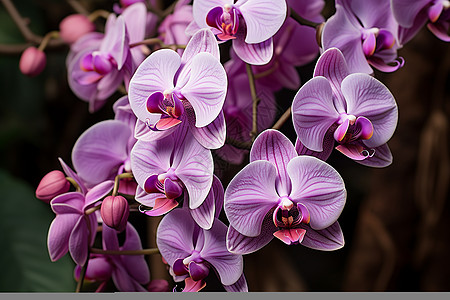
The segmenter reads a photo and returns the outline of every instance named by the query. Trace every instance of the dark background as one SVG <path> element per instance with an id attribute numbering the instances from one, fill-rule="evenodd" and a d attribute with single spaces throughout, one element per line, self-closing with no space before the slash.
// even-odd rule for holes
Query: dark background
<path id="1" fill-rule="evenodd" d="M 391 74 L 375 72 L 375 76 L 391 90 L 399 105 L 399 121 L 397 129 L 389 144 L 394 157 L 393 165 L 383 169 L 374 169 L 362 166 L 334 151 L 329 161 L 343 177 L 348 193 L 346 206 L 339 220 L 346 242 L 345 248 L 332 252 L 320 252 L 301 246 L 287 246 L 276 240 L 258 252 L 244 257 L 245 274 L 251 291 L 450 291 L 450 233 L 449 187 L 450 177 L 449 139 L 450 63 L 450 46 L 436 38 L 425 28 L 398 53 L 406 59 L 405 67 Z M 2 267 L 0 278 L 0 291 L 73 291 L 75 284 L 72 276 L 73 265 L 68 255 L 60 262 L 51 263 L 46 250 L 46 236 L 49 225 L 54 216 L 49 206 L 34 198 L 34 191 L 42 177 L 51 170 L 60 169 L 58 156 L 70 164 L 71 149 L 79 135 L 96 122 L 113 117 L 112 105 L 119 95 L 114 95 L 102 109 L 94 114 L 89 114 L 87 103 L 79 100 L 68 87 L 65 63 L 68 47 L 62 47 L 47 52 L 47 66 L 43 73 L 33 79 L 20 74 L 18 67 L 20 53 L 5 53 L 1 45 L 10 44 L 22 44 L 26 42 L 0 3 L 0 195 L 3 207 L 0 211 L 0 263 Z M 57 30 L 59 21 L 74 10 L 66 1 L 36 0 L 13 1 L 20 13 L 30 21 L 29 26 L 35 34 L 42 35 L 51 30 Z M 154 247 L 155 229 L 160 220 L 133 213 L 130 220 L 141 231 L 144 247 Z M 153 279 L 166 278 L 174 286 L 158 254 L 149 259 Z M 281 112 L 288 107 L 296 91 L 283 90 L 276 95 Z M 111 10 L 113 1 L 79 1 L 90 11 L 100 8 Z M 313 64 L 298 68 L 303 82 L 311 78 Z M 296 137 L 290 120 L 280 129 L 294 142 Z M 243 166 L 228 166 L 221 164 L 230 178 Z M 220 284 L 212 278 L 208 283 L 206 290 L 221 289 Z M 328 1 L 324 13 L 326 17 L 331 16 L 333 1 Z M 49 279 L 43 283 L 38 281 L 46 275 Z M 170 3 L 162 1 L 162 8 Z"/>

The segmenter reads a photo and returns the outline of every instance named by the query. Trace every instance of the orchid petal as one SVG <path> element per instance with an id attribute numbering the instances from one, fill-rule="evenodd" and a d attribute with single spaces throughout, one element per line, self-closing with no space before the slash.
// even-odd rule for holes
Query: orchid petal
<path id="1" fill-rule="evenodd" d="M 177 128 L 176 126 L 163 130 L 158 131 L 152 130 L 148 127 L 146 123 L 139 120 L 136 121 L 134 137 L 138 140 L 140 140 L 148 142 L 154 141 L 165 138 L 166 137 L 172 134 Z M 150 122 L 150 124 L 156 124 L 160 119 L 160 115 L 154 115 L 157 119 L 154 123 Z"/>
<path id="2" fill-rule="evenodd" d="M 364 148 L 362 145 L 358 144 L 343 144 L 337 146 L 336 149 L 346 156 L 356 161 L 360 161 L 365 159 L 369 156 L 367 155 L 363 155 Z"/>
<path id="3" fill-rule="evenodd" d="M 311 229 L 308 225 L 303 224 L 299 225 L 306 230 L 306 233 L 301 244 L 309 248 L 319 250 L 326 251 L 330 251 L 339 249 L 344 246 L 344 239 L 342 231 L 340 226 L 337 221 L 331 225 L 323 230 L 315 230 Z"/>
<path id="4" fill-rule="evenodd" d="M 337 171 L 332 167 L 326 163 L 314 157 L 300 156 L 291 160 L 288 165 L 287 171 L 292 181 L 292 185 L 293 189 L 289 197 L 296 203 L 301 203 L 307 208 L 310 215 L 310 224 L 311 228 L 318 230 L 326 228 L 336 221 L 343 209 L 346 199 L 346 192 L 343 180 Z"/>
<path id="5" fill-rule="evenodd" d="M 242 34 L 241 35 L 239 30 L 236 35 L 236 39 L 232 40 L 232 45 L 233 49 L 239 58 L 245 62 L 249 64 L 256 65 L 263 65 L 268 63 L 272 59 L 273 53 L 273 39 L 271 38 L 261 42 L 253 44 L 249 44 L 244 41 Z"/>
<path id="6" fill-rule="evenodd" d="M 174 77 L 180 66 L 181 62 L 180 56 L 175 51 L 167 49 L 162 49 L 154 52 L 141 63 L 137 69 L 130 82 L 129 93 L 129 99 L 132 110 L 141 121 L 145 121 L 149 114 L 146 107 L 148 96 L 157 91 L 162 92 L 173 89 L 174 85 Z"/>
<path id="7" fill-rule="evenodd" d="M 155 205 L 155 200 L 158 198 L 165 198 L 165 195 L 162 193 L 148 193 L 142 188 L 138 185 L 136 189 L 136 195 L 135 200 L 140 203 L 148 207 L 154 207 Z"/>
<path id="8" fill-rule="evenodd" d="M 69 248 L 68 246 L 69 238 L 74 227 L 77 223 L 80 218 L 81 218 L 79 214 L 62 214 L 55 217 L 50 226 L 48 234 L 47 242 L 49 254 L 52 261 L 57 261 L 68 252 Z"/>
<path id="9" fill-rule="evenodd" d="M 86 130 L 77 140 L 72 151 L 72 160 L 74 167 L 77 171 L 79 176 L 85 181 L 91 184 L 96 184 L 108 179 L 115 177 L 117 168 L 128 158 L 127 147 L 128 141 L 132 133 L 130 129 L 125 123 L 114 120 L 107 120 L 98 123 Z"/>
<path id="10" fill-rule="evenodd" d="M 192 59 L 190 76 L 188 81 L 185 86 L 182 87 L 180 92 L 189 102 L 192 106 L 195 112 L 196 122 L 195 126 L 200 127 L 206 126 L 216 119 L 222 108 L 225 99 L 227 87 L 227 77 L 224 69 L 219 60 L 218 60 L 210 53 L 203 52 L 198 54 Z M 176 87 L 179 87 L 178 82 Z"/>
<path id="11" fill-rule="evenodd" d="M 442 23 L 436 22 L 438 23 L 429 23 L 427 24 L 427 28 L 438 38 L 445 42 L 450 42 L 450 37 L 448 33 L 448 29 L 449 27 L 448 23 Z"/>
<path id="12" fill-rule="evenodd" d="M 166 178 L 164 181 L 164 191 L 166 195 L 169 199 L 173 199 L 177 198 L 181 196 L 183 191 L 182 187 L 175 181 L 169 178 Z"/>
<path id="13" fill-rule="evenodd" d="M 262 161 L 255 161 L 246 166 L 232 179 L 225 192 L 225 198 L 224 209 L 231 226 L 241 233 L 248 236 L 255 237 L 261 234 L 261 227 L 265 216 L 277 203 L 279 197 L 275 188 L 275 184 L 277 177 L 277 172 L 276 168 L 271 162 Z"/>
<path id="14" fill-rule="evenodd" d="M 121 15 L 115 19 L 115 15 L 111 14 L 108 18 L 107 23 L 105 26 L 105 36 L 100 47 L 99 51 L 103 53 L 109 53 L 113 57 L 117 64 L 117 69 L 121 70 L 126 60 L 129 53 L 129 46 L 128 48 L 129 40 L 126 31 L 125 23 L 124 19 Z"/>
<path id="15" fill-rule="evenodd" d="M 83 214 L 85 199 L 84 195 L 78 192 L 69 192 L 63 194 L 56 197 L 50 202 L 52 210 L 56 214 L 79 214 L 79 215 Z"/>
<path id="16" fill-rule="evenodd" d="M 155 199 L 155 203 L 154 206 L 151 210 L 147 210 L 143 211 L 146 215 L 151 216 L 159 216 L 165 214 L 169 212 L 179 205 L 177 201 L 173 199 L 169 199 L 164 197 L 165 198 L 159 198 Z"/>
<path id="17" fill-rule="evenodd" d="M 332 89 L 328 80 L 321 76 L 313 78 L 303 85 L 297 93 L 294 98 L 292 106 L 292 116 L 295 130 L 300 141 L 309 149 L 319 152 L 323 151 L 323 142 L 328 129 L 339 119 L 339 114 L 336 110 L 333 104 Z"/>
<path id="18" fill-rule="evenodd" d="M 363 160 L 357 160 L 356 162 L 366 166 L 379 168 L 388 166 L 392 163 L 393 159 L 392 153 L 391 152 L 387 144 L 382 145 L 369 150 L 374 151 L 373 155 L 367 157 Z"/>
<path id="19" fill-rule="evenodd" d="M 265 226 L 262 231 L 261 234 L 255 237 L 249 237 L 244 235 L 240 233 L 235 229 L 231 226 L 229 226 L 227 234 L 227 248 L 231 253 L 238 254 L 249 254 L 255 252 L 260 249 L 267 245 L 273 238 L 273 234 L 277 229 L 271 220 L 272 216 L 270 215 L 263 224 Z"/>
<path id="20" fill-rule="evenodd" d="M 87 190 L 87 189 L 84 184 L 84 183 L 76 173 L 60 158 L 58 158 L 66 176 L 73 178 L 80 188 L 82 193 L 82 194 L 86 194 Z"/>
<path id="21" fill-rule="evenodd" d="M 342 83 L 342 91 L 344 96 L 347 101 L 347 113 L 357 116 L 363 116 L 369 119 L 372 123 L 374 130 L 372 137 L 364 142 L 368 147 L 377 147 L 387 142 L 393 134 L 397 125 L 398 113 L 397 105 L 393 96 L 389 90 L 378 80 L 366 74 L 351 74 L 344 79 Z"/>
<path id="22" fill-rule="evenodd" d="M 404 0 L 391 0 L 392 11 L 394 15 L 397 22 L 402 26 L 408 28 L 413 26 L 414 20 L 421 10 L 430 3 L 430 0 L 418 0 L 414 1 Z"/>
<path id="23" fill-rule="evenodd" d="M 339 142 L 341 142 L 344 138 L 347 133 L 348 129 L 350 124 L 349 125 L 350 120 L 349 119 L 345 119 L 345 121 L 337 127 L 337 128 L 334 133 L 334 139 Z"/>
<path id="24" fill-rule="evenodd" d="M 331 154 L 333 149 L 334 149 L 334 144 L 335 142 L 332 134 L 326 134 L 324 139 L 323 150 L 322 152 L 319 152 L 311 150 L 306 147 L 301 143 L 299 139 L 296 140 L 296 144 L 295 147 L 297 152 L 299 156 L 304 155 L 313 156 L 325 161 L 328 159 Z"/>
<path id="25" fill-rule="evenodd" d="M 289 228 L 287 229 L 283 229 L 276 231 L 273 235 L 283 242 L 288 245 L 299 243 L 301 243 L 305 235 L 306 231 L 306 230 L 299 228 Z"/>
<path id="26" fill-rule="evenodd" d="M 80 217 L 77 223 L 74 227 L 70 235 L 69 240 L 68 248 L 72 258 L 76 264 L 80 265 L 84 265 L 87 259 L 88 253 L 88 249 L 89 245 L 88 244 L 90 232 L 87 225 L 86 220 L 82 217 Z"/>
<path id="27" fill-rule="evenodd" d="M 212 122 L 206 126 L 202 127 L 196 127 L 193 123 L 189 122 L 191 132 L 197 141 L 204 147 L 208 149 L 216 149 L 220 148 L 225 144 L 226 136 L 226 129 L 227 129 L 224 116 L 223 111 L 220 112 L 216 119 Z"/>
<path id="28" fill-rule="evenodd" d="M 209 273 L 209 268 L 203 264 L 202 263 L 198 264 L 194 261 L 191 261 L 189 264 L 189 272 L 190 276 L 193 280 L 198 281 L 204 279 Z"/>
<path id="29" fill-rule="evenodd" d="M 170 129 L 174 127 L 182 122 L 180 119 L 172 118 L 173 117 L 169 117 L 165 118 L 161 118 L 155 125 L 155 128 L 158 130 L 166 130 Z"/>
<path id="30" fill-rule="evenodd" d="M 118 264 L 115 269 L 113 273 L 112 278 L 114 284 L 120 292 L 148 292 L 145 288 L 141 286 L 138 282 L 131 277 L 127 273 L 126 269 L 120 264 Z"/>
<path id="31" fill-rule="evenodd" d="M 287 165 L 291 159 L 297 156 L 295 149 L 291 141 L 283 134 L 277 130 L 269 129 L 263 132 L 257 137 L 252 146 L 250 153 L 250 162 L 258 160 L 263 160 L 271 162 L 276 167 L 278 176 L 277 175 L 276 188 L 279 195 L 288 195 L 291 190 L 291 181 L 286 171 Z"/>
<path id="32" fill-rule="evenodd" d="M 114 180 L 109 180 L 101 183 L 95 186 L 87 192 L 85 199 L 85 203 L 84 207 L 86 208 L 90 206 L 92 204 L 106 196 L 109 192 L 111 192 L 114 186 Z"/>
<path id="33" fill-rule="evenodd" d="M 216 219 L 211 229 L 209 230 L 204 230 L 204 236 L 205 238 L 203 247 L 200 253 L 201 257 L 210 263 L 218 273 L 222 284 L 226 285 L 230 285 L 236 282 L 242 274 L 243 270 L 243 260 L 242 256 L 233 254 L 228 251 L 226 245 L 227 226 L 217 219 Z"/>
<path id="34" fill-rule="evenodd" d="M 231 285 L 223 285 L 224 289 L 228 292 L 248 292 L 248 287 L 246 279 L 243 273 L 240 278 L 236 282 Z"/>
<path id="35" fill-rule="evenodd" d="M 136 281 L 142 284 L 147 284 L 150 280 L 150 274 L 148 266 L 145 259 L 145 255 L 123 255 L 121 257 L 124 267 L 129 275 L 133 277 Z M 141 240 L 137 231 L 130 223 L 127 223 L 126 232 L 126 238 L 121 250 L 125 251 L 130 250 L 141 250 L 142 248 Z"/>
<path id="36" fill-rule="evenodd" d="M 161 254 L 170 266 L 179 258 L 184 258 L 189 256 L 194 249 L 193 240 L 194 232 L 196 225 L 193 219 L 189 216 L 189 212 L 183 209 L 176 209 L 162 219 L 158 227 L 156 242 Z"/>
<path id="37" fill-rule="evenodd" d="M 206 17 L 209 11 L 213 8 L 217 6 L 221 6 L 222 7 L 227 4 L 232 5 L 233 4 L 233 0 L 197 0 L 193 2 L 193 17 L 196 23 L 202 28 L 207 28 L 208 26 L 206 22 Z"/>
<path id="38" fill-rule="evenodd" d="M 242 5 L 237 6 L 245 21 L 247 29 L 247 34 L 245 40 L 246 43 L 259 43 L 268 39 L 274 35 L 279 29 L 285 20 L 287 11 L 286 1 L 258 0 L 247 0 L 249 1 L 244 1 Z"/>

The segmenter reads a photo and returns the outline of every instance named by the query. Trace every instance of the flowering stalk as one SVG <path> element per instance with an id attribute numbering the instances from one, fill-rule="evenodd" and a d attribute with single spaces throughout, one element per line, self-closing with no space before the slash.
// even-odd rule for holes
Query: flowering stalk
<path id="1" fill-rule="evenodd" d="M 115 178 L 114 186 L 112 194 L 112 196 L 116 196 L 119 187 L 119 183 L 120 179 L 130 178 L 134 178 L 132 173 L 124 173 L 117 175 Z"/>
<path id="2" fill-rule="evenodd" d="M 252 110 L 252 130 L 250 134 L 252 139 L 252 143 L 255 140 L 258 133 L 257 122 L 257 108 L 260 101 L 256 93 L 255 81 L 253 72 L 250 64 L 246 63 L 246 69 L 248 77 L 250 88 L 251 96 L 253 101 Z"/>
<path id="3" fill-rule="evenodd" d="M 149 38 L 151 39 L 146 39 L 140 42 L 130 44 L 130 48 L 131 48 L 142 45 L 158 45 L 162 48 L 167 48 L 175 50 L 180 49 L 185 49 L 186 47 L 186 45 L 178 44 L 165 44 L 161 39 L 157 38 Z"/>
<path id="4" fill-rule="evenodd" d="M 81 189 L 77 182 L 72 178 L 70 177 L 66 177 L 67 180 L 76 188 L 77 192 L 81 192 Z"/>
<path id="5" fill-rule="evenodd" d="M 153 248 L 138 250 L 106 250 L 95 248 L 91 248 L 90 251 L 95 254 L 117 255 L 149 255 L 158 254 L 160 253 L 158 248 Z"/>

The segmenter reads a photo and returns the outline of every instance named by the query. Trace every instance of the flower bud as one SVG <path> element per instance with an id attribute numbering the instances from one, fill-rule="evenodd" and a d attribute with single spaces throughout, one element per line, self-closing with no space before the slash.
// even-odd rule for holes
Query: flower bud
<path id="1" fill-rule="evenodd" d="M 124 197 L 120 196 L 107 196 L 103 201 L 101 208 L 101 216 L 105 225 L 115 229 L 120 232 L 124 230 L 126 226 L 129 214 L 129 206 L 127 201 Z"/>
<path id="2" fill-rule="evenodd" d="M 95 30 L 95 25 L 90 21 L 88 17 L 80 14 L 74 14 L 68 16 L 61 21 L 59 26 L 60 30 L 60 37 L 66 42 L 70 44 L 74 43 L 81 37 L 86 34 Z"/>
<path id="3" fill-rule="evenodd" d="M 55 197 L 66 192 L 70 190 L 70 185 L 69 181 L 65 177 L 64 173 L 58 170 L 54 170 L 45 175 L 41 180 L 36 190 L 36 197 L 44 202 L 48 203 Z"/>
<path id="4" fill-rule="evenodd" d="M 21 72 L 25 75 L 32 77 L 36 76 L 42 72 L 45 67 L 46 63 L 46 56 L 44 52 L 34 47 L 28 47 L 22 54 L 19 64 L 19 68 Z"/>

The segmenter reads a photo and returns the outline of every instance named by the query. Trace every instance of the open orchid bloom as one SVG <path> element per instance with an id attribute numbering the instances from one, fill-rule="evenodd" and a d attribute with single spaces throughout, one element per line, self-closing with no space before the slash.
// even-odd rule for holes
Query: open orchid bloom
<path id="1" fill-rule="evenodd" d="M 301 145 L 315 152 L 326 152 L 325 159 L 329 154 L 334 143 L 330 142 L 331 137 L 339 144 L 336 149 L 352 159 L 364 165 L 376 167 L 385 167 L 392 163 L 392 156 L 386 143 L 394 133 L 397 124 L 398 114 L 397 105 L 394 98 L 388 89 L 380 82 L 368 74 L 360 73 L 350 74 L 345 58 L 339 49 L 333 48 L 324 52 L 317 62 L 313 78 L 304 85 L 295 96 L 292 106 L 292 114 L 294 127 Z"/>
<path id="2" fill-rule="evenodd" d="M 74 93 L 81 99 L 89 102 L 89 108 L 90 112 L 95 112 L 103 106 L 107 98 L 112 95 L 126 76 L 131 77 L 132 68 L 132 64 L 129 46 L 129 38 L 127 34 L 125 22 L 122 16 L 117 17 L 112 13 L 108 18 L 103 39 L 98 40 L 97 35 L 90 35 L 95 38 L 93 42 L 87 43 L 86 39 L 81 38 L 73 45 L 72 49 L 81 49 L 81 51 L 69 55 L 67 61 L 69 85 Z M 81 45 L 90 45 L 90 47 L 81 47 Z"/>
<path id="3" fill-rule="evenodd" d="M 179 281 L 186 280 L 185 291 L 197 291 L 205 286 L 204 280 L 209 274 L 211 270 L 215 271 L 226 289 L 232 291 L 244 292 L 248 290 L 245 278 L 243 276 L 243 259 L 241 255 L 232 254 L 227 250 L 226 241 L 227 226 L 217 219 L 214 222 L 211 229 L 207 230 L 200 228 L 191 217 L 189 212 L 185 209 L 175 209 L 163 218 L 158 227 L 157 232 L 157 245 L 161 254 L 170 267 L 175 281 Z"/>
<path id="4" fill-rule="evenodd" d="M 415 1 L 399 0 L 391 0 L 392 11 L 398 23 L 401 27 L 399 33 L 401 42 L 405 43 L 412 39 L 419 30 L 426 24 L 428 28 L 435 36 L 444 41 L 450 42 L 449 28 L 450 26 L 450 1 L 446 0 L 419 0 Z"/>
<path id="5" fill-rule="evenodd" d="M 193 14 L 194 20 L 187 29 L 188 33 L 193 33 L 200 28 L 210 28 L 216 36 L 219 41 L 225 41 L 232 40 L 233 49 L 242 60 L 250 64 L 257 65 L 262 65 L 269 62 L 273 53 L 273 46 L 272 37 L 280 28 L 286 17 L 287 8 L 285 0 L 279 0 L 275 1 L 267 0 L 240 0 L 236 1 L 230 0 L 194 0 L 193 5 Z"/>
<path id="6" fill-rule="evenodd" d="M 150 280 L 150 273 L 144 255 L 118 255 L 92 254 L 89 260 L 86 272 L 85 279 L 90 281 L 101 282 L 96 292 L 100 292 L 109 279 L 112 279 L 117 289 L 121 292 L 147 292 L 148 290 L 142 286 L 147 284 Z M 126 227 L 125 240 L 120 246 L 116 231 L 107 226 L 103 226 L 102 235 L 104 250 L 122 251 L 133 250 L 142 250 L 141 240 L 137 231 L 129 222 Z M 75 269 L 75 278 L 79 279 L 81 272 L 81 268 L 78 264 Z"/>
<path id="7" fill-rule="evenodd" d="M 342 247 L 344 243 L 342 232 L 337 220 L 343 209 L 346 198 L 346 192 L 342 178 L 333 168 L 326 163 L 314 157 L 308 156 L 297 156 L 294 146 L 287 137 L 278 131 L 269 129 L 260 134 L 255 141 L 250 152 L 250 163 L 245 167 L 232 179 L 225 192 L 225 198 L 224 209 L 230 224 L 227 235 L 227 246 L 230 252 L 241 254 L 247 254 L 258 250 L 270 242 L 274 236 L 289 245 L 299 243 L 311 248 L 323 250 L 334 250 Z"/>
<path id="8" fill-rule="evenodd" d="M 339 48 L 342 52 L 347 61 L 350 72 L 354 73 L 358 72 L 370 74 L 373 73 L 371 66 L 379 70 L 386 72 L 392 72 L 402 67 L 404 62 L 402 58 L 397 58 L 397 51 L 400 47 L 397 35 L 398 25 L 390 9 L 390 0 L 371 0 L 367 1 L 345 0 L 338 0 L 336 3 L 336 14 L 328 19 L 323 29 L 322 36 L 322 46 L 324 50 L 334 47 Z"/>
<path id="9" fill-rule="evenodd" d="M 144 190 L 148 195 L 138 192 L 136 200 L 154 209 L 143 211 L 148 215 L 161 215 L 178 206 L 179 201 L 186 191 L 189 203 L 189 208 L 193 210 L 199 208 L 205 201 L 209 203 L 208 197 L 213 183 L 213 160 L 211 151 L 201 146 L 189 131 L 187 125 L 178 127 L 171 136 L 154 142 L 138 141 L 131 152 L 131 167 L 135 178 L 139 185 L 140 189 Z M 214 209 L 214 204 L 208 204 L 208 210 Z"/>
<path id="10" fill-rule="evenodd" d="M 225 140 L 225 124 L 221 112 L 227 89 L 227 79 L 226 74 L 219 60 L 219 48 L 213 35 L 209 30 L 205 29 L 200 31 L 192 37 L 181 58 L 176 52 L 168 49 L 159 50 L 153 53 L 139 66 L 130 83 L 129 99 L 131 107 L 141 124 L 145 124 L 149 130 L 159 132 L 151 137 L 142 138 L 146 140 L 155 140 L 171 134 L 181 122 L 188 122 L 194 135 L 202 145 L 211 149 L 221 147 Z M 136 133 L 139 140 L 142 135 L 137 127 Z"/>
<path id="11" fill-rule="evenodd" d="M 67 176 L 73 178 L 80 187 L 80 191 L 65 193 L 54 198 L 50 203 L 52 209 L 56 216 L 50 226 L 48 234 L 48 249 L 51 260 L 56 261 L 69 252 L 75 262 L 79 265 L 84 265 L 88 256 L 88 247 L 94 243 L 97 225 L 97 218 L 95 212 L 86 216 L 85 212 L 87 209 L 94 206 L 96 202 L 108 194 L 112 189 L 114 184 L 113 181 L 105 181 L 88 190 L 78 175 L 60 159 L 61 164 Z"/>

